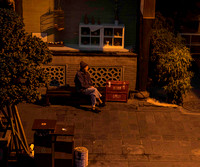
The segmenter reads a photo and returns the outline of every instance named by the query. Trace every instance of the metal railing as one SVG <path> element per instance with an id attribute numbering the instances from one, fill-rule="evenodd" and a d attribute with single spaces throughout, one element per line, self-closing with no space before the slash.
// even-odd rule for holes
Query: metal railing
<path id="1" fill-rule="evenodd" d="M 183 37 L 185 40 L 186 47 L 187 45 L 190 49 L 192 54 L 200 54 L 200 33 L 180 33 L 181 37 Z"/>

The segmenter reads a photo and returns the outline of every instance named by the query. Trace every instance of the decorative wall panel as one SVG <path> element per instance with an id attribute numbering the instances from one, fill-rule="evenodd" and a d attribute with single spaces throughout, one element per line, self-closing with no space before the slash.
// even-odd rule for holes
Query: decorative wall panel
<path id="1" fill-rule="evenodd" d="M 93 82 L 96 87 L 105 87 L 106 85 L 106 81 L 109 80 L 113 80 L 118 81 L 123 80 L 123 67 L 118 66 L 114 67 L 103 67 L 93 66 L 89 68 L 89 72 L 92 80 Z"/>
<path id="2" fill-rule="evenodd" d="M 66 80 L 66 66 L 64 65 L 48 65 L 50 66 L 45 66 L 43 67 L 49 76 L 50 78 L 50 86 L 63 86 L 67 83 L 65 82 Z"/>

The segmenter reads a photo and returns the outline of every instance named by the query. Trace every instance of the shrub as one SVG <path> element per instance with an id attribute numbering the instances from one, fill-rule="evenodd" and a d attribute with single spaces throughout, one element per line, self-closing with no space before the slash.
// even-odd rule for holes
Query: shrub
<path id="1" fill-rule="evenodd" d="M 152 34 L 151 43 L 152 45 L 151 68 L 154 67 L 154 70 L 151 74 L 153 79 L 156 84 L 164 89 L 168 96 L 168 102 L 177 103 L 177 104 L 182 103 L 183 95 L 191 89 L 190 81 L 193 73 L 188 70 L 191 65 L 192 58 L 190 54 L 189 49 L 185 46 L 181 37 L 177 36 L 173 33 L 172 28 L 167 22 L 165 18 L 164 18 L 158 13 L 153 27 Z"/>
<path id="2" fill-rule="evenodd" d="M 184 47 L 183 48 L 179 48 L 175 47 L 177 48 L 173 48 L 173 50 L 165 54 L 161 55 L 160 56 L 157 66 L 159 78 L 157 82 L 162 83 L 164 89 L 168 95 L 168 101 L 174 103 L 181 103 L 183 99 L 183 95 L 188 91 L 189 91 L 191 87 L 190 82 L 192 76 L 192 72 L 189 72 L 188 69 L 191 65 L 191 61 L 192 59 L 189 51 L 188 48 Z"/>
<path id="3" fill-rule="evenodd" d="M 6 9 L 0 9 L 0 99 L 1 105 L 10 104 L 16 104 L 22 101 L 33 102 L 41 97 L 37 89 L 38 88 L 45 85 L 48 80 L 48 76 L 41 67 L 41 65 L 49 63 L 52 59 L 52 55 L 47 46 L 41 39 L 32 36 L 25 33 L 23 20 L 14 12 L 10 10 Z"/>

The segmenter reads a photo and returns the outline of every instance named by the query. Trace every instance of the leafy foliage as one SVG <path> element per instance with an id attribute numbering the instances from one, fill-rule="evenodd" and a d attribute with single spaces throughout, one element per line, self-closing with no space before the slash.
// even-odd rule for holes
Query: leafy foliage
<path id="1" fill-rule="evenodd" d="M 0 102 L 3 106 L 8 103 L 13 105 L 22 101 L 33 102 L 41 96 L 37 90 L 40 87 L 45 85 L 48 81 L 48 77 L 41 65 L 49 63 L 52 59 L 52 55 L 47 46 L 42 40 L 36 37 L 33 37 L 25 32 L 23 20 L 14 12 L 10 10 L 6 9 L 0 9 Z"/>
<path id="2" fill-rule="evenodd" d="M 192 76 L 192 72 L 188 71 L 188 70 L 191 65 L 192 58 L 190 54 L 189 49 L 185 46 L 181 37 L 177 36 L 172 32 L 173 28 L 168 24 L 166 19 L 159 14 L 158 13 L 153 27 L 151 40 L 152 46 L 152 53 L 151 60 L 152 62 L 151 67 L 154 67 L 154 71 L 152 73 L 153 78 L 156 84 L 160 86 L 165 90 L 168 95 L 168 102 L 177 103 L 181 103 L 183 99 L 183 95 L 191 88 L 190 81 Z"/>

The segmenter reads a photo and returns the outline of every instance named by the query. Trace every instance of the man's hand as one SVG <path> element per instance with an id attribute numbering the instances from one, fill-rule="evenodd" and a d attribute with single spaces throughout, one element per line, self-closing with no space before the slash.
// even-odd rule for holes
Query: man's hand
<path id="1" fill-rule="evenodd" d="M 90 86 L 90 88 L 94 88 L 94 86 Z"/>

